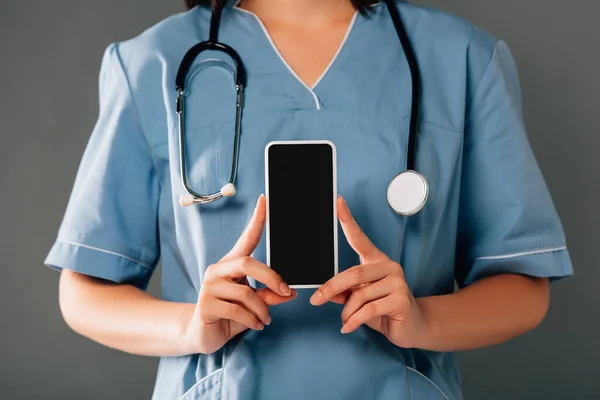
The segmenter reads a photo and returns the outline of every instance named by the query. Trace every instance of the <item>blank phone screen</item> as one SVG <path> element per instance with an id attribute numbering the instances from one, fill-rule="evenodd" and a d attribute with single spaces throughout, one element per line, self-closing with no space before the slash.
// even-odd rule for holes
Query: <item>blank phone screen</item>
<path id="1" fill-rule="evenodd" d="M 333 149 L 328 143 L 318 144 L 272 144 L 268 149 L 268 196 L 269 228 L 269 250 L 270 266 L 290 285 L 321 285 L 334 276 L 335 272 L 334 197 L 334 164 Z"/>

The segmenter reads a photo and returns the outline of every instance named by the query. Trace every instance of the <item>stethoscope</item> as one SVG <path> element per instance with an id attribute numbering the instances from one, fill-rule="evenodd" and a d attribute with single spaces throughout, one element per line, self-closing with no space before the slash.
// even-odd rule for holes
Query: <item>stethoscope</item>
<path id="1" fill-rule="evenodd" d="M 180 197 L 180 204 L 185 207 L 195 204 L 211 203 L 221 198 L 234 196 L 236 192 L 235 183 L 238 167 L 240 143 L 242 109 L 244 105 L 244 90 L 246 83 L 246 73 L 241 58 L 235 50 L 227 45 L 218 41 L 218 36 L 222 11 L 222 7 L 215 5 L 212 10 L 209 39 L 194 46 L 186 53 L 180 66 L 176 78 L 176 89 L 178 93 L 176 108 L 178 117 L 180 164 L 180 170 L 183 187 L 187 193 Z M 185 133 L 185 91 L 186 79 L 193 63 L 200 53 L 206 50 L 212 50 L 226 53 L 233 61 L 235 68 L 233 72 L 236 90 L 236 116 L 233 155 L 231 173 L 229 182 L 218 191 L 210 194 L 201 194 L 194 191 L 190 186 L 187 179 Z M 426 178 L 415 170 L 416 148 L 421 89 L 420 74 L 416 58 L 398 9 L 393 0 L 385 0 L 408 63 L 412 82 L 412 93 L 407 154 L 407 168 L 392 179 L 387 190 L 387 202 L 395 213 L 405 216 L 414 215 L 423 208 L 428 198 L 429 188 Z M 215 60 L 203 60 L 209 63 Z"/>

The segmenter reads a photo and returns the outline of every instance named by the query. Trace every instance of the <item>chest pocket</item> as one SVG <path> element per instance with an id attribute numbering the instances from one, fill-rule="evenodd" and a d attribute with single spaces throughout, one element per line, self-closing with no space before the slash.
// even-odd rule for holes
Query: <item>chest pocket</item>
<path id="1" fill-rule="evenodd" d="M 462 135 L 458 132 L 425 121 L 421 121 L 417 141 L 416 169 L 425 176 L 428 181 L 430 190 L 429 199 L 422 213 L 428 215 L 444 208 L 448 199 L 452 194 L 452 189 L 454 184 L 453 180 L 457 165 L 458 157 L 462 142 Z"/>

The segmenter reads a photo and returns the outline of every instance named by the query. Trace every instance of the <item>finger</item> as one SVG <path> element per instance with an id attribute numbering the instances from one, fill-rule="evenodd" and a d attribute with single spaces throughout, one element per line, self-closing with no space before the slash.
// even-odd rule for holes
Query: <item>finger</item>
<path id="1" fill-rule="evenodd" d="M 340 273 L 332 278 L 324 284 L 312 295 L 310 300 L 312 305 L 318 305 L 323 304 L 339 294 L 357 285 L 374 282 L 384 278 L 393 271 L 391 268 L 392 264 L 388 263 L 379 264 L 365 264 L 352 267 Z"/>
<path id="2" fill-rule="evenodd" d="M 221 319 L 234 321 L 251 329 L 258 330 L 262 330 L 264 326 L 261 321 L 258 320 L 256 316 L 241 306 L 237 304 L 214 298 L 200 310 L 203 320 L 209 323 L 213 323 Z"/>
<path id="3" fill-rule="evenodd" d="M 250 255 L 259 244 L 265 224 L 266 218 L 266 198 L 261 194 L 257 202 L 253 215 L 244 231 L 232 249 L 221 261 L 228 260 Z"/>
<path id="4" fill-rule="evenodd" d="M 219 280 L 210 284 L 207 289 L 211 295 L 219 299 L 229 301 L 235 301 L 251 312 L 265 325 L 269 325 L 271 321 L 268 308 L 264 301 L 259 297 L 254 289 L 246 285 L 242 285 L 223 280 Z"/>
<path id="5" fill-rule="evenodd" d="M 266 265 L 248 256 L 244 257 L 225 261 L 215 265 L 213 273 L 218 277 L 230 279 L 237 279 L 249 276 L 264 284 L 275 292 L 283 296 L 290 296 L 291 290 L 288 285 L 284 282 L 280 275 Z"/>
<path id="6" fill-rule="evenodd" d="M 338 304 L 345 304 L 347 301 L 350 295 L 350 291 L 345 291 L 347 292 L 344 292 L 335 296 L 329 300 L 330 302 Z"/>
<path id="7" fill-rule="evenodd" d="M 346 303 L 341 315 L 342 321 L 344 323 L 365 304 L 385 297 L 392 293 L 397 288 L 393 281 L 387 277 L 379 281 L 365 286 L 361 288 L 353 291 Z"/>
<path id="8" fill-rule="evenodd" d="M 257 295 L 264 301 L 267 306 L 273 306 L 288 302 L 296 298 L 297 294 L 295 290 L 292 290 L 292 294 L 289 296 L 282 296 L 274 292 L 268 288 L 264 288 L 256 291 Z"/>
<path id="9" fill-rule="evenodd" d="M 392 296 L 388 296 L 381 299 L 370 302 L 364 305 L 348 319 L 342 327 L 341 333 L 350 333 L 373 318 L 386 315 L 392 311 L 395 306 L 394 301 Z"/>
<path id="10" fill-rule="evenodd" d="M 375 246 L 364 233 L 359 226 L 352 215 L 344 199 L 340 196 L 338 196 L 336 206 L 337 204 L 337 213 L 342 229 L 347 240 L 350 245 L 356 252 L 360 256 L 362 261 L 368 263 L 388 259 L 386 255 Z"/>

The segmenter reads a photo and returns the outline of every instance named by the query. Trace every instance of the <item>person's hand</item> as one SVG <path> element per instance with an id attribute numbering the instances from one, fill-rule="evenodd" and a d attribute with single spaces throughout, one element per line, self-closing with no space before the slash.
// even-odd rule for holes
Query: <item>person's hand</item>
<path id="1" fill-rule="evenodd" d="M 321 305 L 330 300 L 345 305 L 342 312 L 342 333 L 351 333 L 363 324 L 383 334 L 395 345 L 406 348 L 416 347 L 418 338 L 425 333 L 427 328 L 425 320 L 408 286 L 401 266 L 387 257 L 384 253 L 377 249 L 359 227 L 343 199 L 339 196 L 337 200 L 338 217 L 348 242 L 360 257 L 361 264 L 350 268 L 340 273 L 328 281 L 314 293 L 310 300 L 313 305 Z"/>
<path id="2" fill-rule="evenodd" d="M 209 266 L 206 271 L 193 317 L 186 330 L 186 337 L 194 352 L 208 354 L 215 352 L 236 335 L 248 329 L 261 330 L 271 322 L 268 306 L 284 303 L 295 298 L 295 291 L 291 290 L 278 274 L 266 265 L 250 257 L 260 240 L 264 228 L 266 216 L 266 199 L 261 194 L 252 218 L 247 227 L 232 250 L 216 264 Z M 256 290 L 248 285 L 247 275 L 265 284 L 267 288 Z"/>

